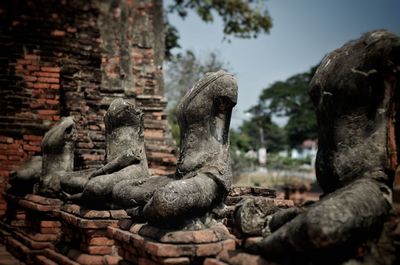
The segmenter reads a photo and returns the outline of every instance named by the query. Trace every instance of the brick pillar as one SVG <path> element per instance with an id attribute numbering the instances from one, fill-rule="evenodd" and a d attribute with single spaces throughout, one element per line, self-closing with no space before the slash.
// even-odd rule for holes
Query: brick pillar
<path id="1" fill-rule="evenodd" d="M 72 115 L 77 124 L 78 134 L 75 157 L 75 170 L 98 166 L 104 159 L 104 128 L 103 117 L 111 101 L 118 97 L 128 99 L 142 108 L 145 114 L 145 134 L 146 148 L 150 169 L 155 173 L 162 174 L 173 173 L 176 161 L 174 144 L 167 124 L 165 112 L 166 102 L 163 93 L 162 67 L 164 48 L 162 1 L 158 0 L 131 1 L 127 0 L 86 1 L 82 0 L 74 1 L 39 0 L 35 1 L 4 1 L 0 3 L 0 193 L 6 188 L 9 173 L 17 168 L 22 162 L 35 153 L 40 153 L 40 143 L 43 135 L 60 117 Z M 0 199 L 0 215 L 4 213 L 5 203 Z"/>

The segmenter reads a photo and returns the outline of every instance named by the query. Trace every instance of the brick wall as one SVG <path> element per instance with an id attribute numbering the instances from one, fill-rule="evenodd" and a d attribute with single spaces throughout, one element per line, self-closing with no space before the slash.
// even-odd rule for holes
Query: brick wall
<path id="1" fill-rule="evenodd" d="M 5 1 L 0 3 L 0 191 L 4 190 L 9 172 L 17 167 L 31 155 L 40 151 L 40 142 L 45 132 L 62 116 L 73 115 L 78 127 L 78 140 L 76 145 L 75 164 L 77 170 L 98 165 L 104 158 L 104 128 L 103 117 L 111 101 L 118 97 L 127 98 L 142 108 L 145 114 L 145 131 L 146 149 L 150 167 L 154 173 L 162 174 L 173 172 L 176 160 L 174 145 L 167 125 L 165 112 L 166 102 L 163 96 L 162 65 L 163 59 L 163 25 L 161 0 L 132 1 L 126 0 L 87 1 L 83 0 L 67 1 L 45 0 L 21 1 Z M 0 202 L 0 213 L 3 206 Z"/>

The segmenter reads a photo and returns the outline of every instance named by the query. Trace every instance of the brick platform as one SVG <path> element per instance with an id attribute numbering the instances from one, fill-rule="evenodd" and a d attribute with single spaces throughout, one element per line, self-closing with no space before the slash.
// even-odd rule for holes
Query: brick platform
<path id="1" fill-rule="evenodd" d="M 7 203 L 9 207 L 7 209 L 3 219 L 1 223 L 3 229 L 5 229 L 9 231 L 12 229 L 16 229 L 19 227 L 25 227 L 26 225 L 25 223 L 26 211 L 25 209 L 20 207 L 19 205 L 19 201 L 25 198 L 23 197 L 15 196 L 4 192 L 2 195 L 4 199 Z"/>
<path id="2" fill-rule="evenodd" d="M 141 265 L 148 264 L 202 264 L 205 259 L 209 257 L 216 257 L 225 251 L 234 250 L 236 246 L 235 240 L 229 233 L 224 225 L 218 225 L 209 229 L 194 231 L 177 231 L 165 230 L 141 224 L 134 224 L 125 230 L 121 227 L 108 227 L 109 237 L 114 239 L 119 248 L 118 254 L 123 260 L 124 264 L 137 264 Z"/>
<path id="3" fill-rule="evenodd" d="M 39 257 L 41 264 L 64 264 L 69 265 L 76 264 L 87 265 L 91 264 L 96 265 L 112 265 L 117 264 L 122 259 L 117 256 L 118 250 L 113 239 L 107 238 L 107 227 L 116 227 L 118 222 L 129 218 L 124 210 L 109 210 L 99 211 L 86 209 L 78 205 L 69 204 L 63 206 L 59 212 L 63 231 L 61 239 L 55 250 L 47 249 L 43 255 Z"/>
<path id="4" fill-rule="evenodd" d="M 13 212 L 11 206 L 8 212 L 10 215 L 8 220 L 11 220 L 9 227 L 10 236 L 7 237 L 5 242 L 8 251 L 21 260 L 29 264 L 37 264 L 34 260 L 36 256 L 43 252 L 44 249 L 48 248 L 53 249 L 56 242 L 60 239 L 61 231 L 61 224 L 58 212 L 63 202 L 57 199 L 46 198 L 41 196 L 28 194 L 23 198 L 7 195 L 8 200 L 13 201 L 13 203 L 18 210 Z M 11 215 L 16 211 L 17 215 Z M 21 212 L 25 213 L 25 218 L 23 219 L 24 215 Z M 16 220 L 11 219 L 16 217 Z"/>

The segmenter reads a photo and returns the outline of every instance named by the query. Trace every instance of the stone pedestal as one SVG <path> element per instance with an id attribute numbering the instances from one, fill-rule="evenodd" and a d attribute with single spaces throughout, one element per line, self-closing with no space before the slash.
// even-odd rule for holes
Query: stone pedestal
<path id="1" fill-rule="evenodd" d="M 119 248 L 118 254 L 123 260 L 121 264 L 134 264 L 145 265 L 168 264 L 202 264 L 206 258 L 214 258 L 221 254 L 222 252 L 235 249 L 236 243 L 224 225 L 217 225 L 209 229 L 193 231 L 180 230 L 178 231 L 165 230 L 147 225 L 139 224 L 134 224 L 129 227 L 108 227 L 109 237 L 114 239 Z"/>
<path id="2" fill-rule="evenodd" d="M 4 192 L 2 195 L 8 206 L 5 214 L 1 221 L 1 228 L 5 230 L 17 229 L 17 228 L 26 226 L 25 221 L 26 211 L 25 209 L 20 207 L 19 205 L 19 201 L 23 199 L 24 199 L 24 197 L 16 196 Z"/>
<path id="3" fill-rule="evenodd" d="M 254 255 L 239 251 L 230 251 L 222 254 L 217 258 L 208 258 L 204 261 L 203 265 L 277 265 L 276 263 L 270 262 L 265 260 L 258 255 Z"/>
<path id="4" fill-rule="evenodd" d="M 276 198 L 276 191 L 272 189 L 258 187 L 242 186 L 233 186 L 230 191 L 225 201 L 228 210 L 226 224 L 231 233 L 232 233 L 239 238 L 243 237 L 242 233 L 238 229 L 237 224 L 235 224 L 235 215 L 237 208 L 241 206 L 242 202 L 245 200 L 262 200 L 267 204 L 272 205 L 278 208 L 283 208 L 281 209 L 289 208 L 294 206 L 293 200 L 288 200 L 280 199 Z"/>
<path id="5" fill-rule="evenodd" d="M 79 264 L 84 265 L 116 265 L 122 259 L 117 256 L 118 250 L 114 243 L 113 239 L 107 237 L 107 227 L 117 227 L 117 223 L 122 220 L 130 218 L 124 210 L 107 210 L 101 211 L 89 210 L 77 205 L 64 205 L 59 212 L 62 225 L 62 236 L 60 242 L 55 250 L 47 249 L 42 258 L 47 260 L 45 264 L 56 264 L 75 265 Z"/>
<path id="6" fill-rule="evenodd" d="M 58 220 L 59 216 L 58 211 L 63 203 L 63 202 L 57 199 L 46 198 L 41 196 L 29 194 L 23 198 L 19 198 L 13 202 L 17 203 L 17 205 L 13 205 L 15 211 L 15 220 L 11 221 L 12 232 L 5 242 L 8 250 L 15 256 L 29 264 L 36 264 L 34 257 L 43 252 L 45 248 L 54 249 L 54 246 L 60 238 L 61 230 L 61 222 Z M 10 217 L 13 215 L 10 212 Z M 13 208 L 9 207 L 11 211 Z"/>

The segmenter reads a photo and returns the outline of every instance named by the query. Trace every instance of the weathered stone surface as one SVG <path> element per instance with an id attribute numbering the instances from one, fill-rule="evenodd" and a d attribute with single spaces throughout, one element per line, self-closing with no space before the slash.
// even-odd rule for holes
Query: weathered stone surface
<path id="1" fill-rule="evenodd" d="M 29 200 L 21 199 L 19 202 L 19 206 L 34 211 L 45 212 L 54 213 L 54 211 L 56 211 L 60 209 L 60 205 L 59 204 L 53 205 L 46 205 L 38 203 L 33 202 Z"/>
<path id="2" fill-rule="evenodd" d="M 46 205 L 55 206 L 55 205 L 59 206 L 63 204 L 63 201 L 62 201 L 58 199 L 53 198 L 49 198 L 33 194 L 27 194 L 24 198 L 27 200 L 44 205 Z"/>
<path id="3" fill-rule="evenodd" d="M 240 196 L 249 195 L 266 197 L 275 198 L 276 198 L 276 191 L 272 189 L 258 187 L 242 186 L 232 186 L 232 187 L 227 195 L 233 197 Z"/>
<path id="4" fill-rule="evenodd" d="M 160 225 L 179 225 L 186 219 L 196 216 L 202 216 L 205 212 L 222 203 L 231 186 L 232 179 L 229 148 L 229 127 L 232 109 L 235 105 L 237 100 L 237 85 L 233 76 L 223 71 L 219 71 L 207 75 L 200 80 L 193 87 L 184 97 L 178 106 L 178 117 L 181 133 L 181 152 L 175 176 L 154 177 L 143 180 L 122 182 L 115 187 L 121 187 L 120 193 L 114 193 L 114 199 L 120 204 L 127 208 L 143 207 L 143 214 L 149 222 Z"/>
<path id="5" fill-rule="evenodd" d="M 9 180 L 9 184 L 12 186 L 8 190 L 9 193 L 19 195 L 24 195 L 29 193 L 33 193 L 33 188 L 34 184 L 38 182 L 42 171 L 42 156 L 32 156 L 22 164 L 20 166 L 17 170 L 10 173 Z"/>
<path id="6" fill-rule="evenodd" d="M 206 258 L 203 264 L 204 265 L 228 265 L 228 264 L 217 259 L 213 258 Z"/>
<path id="7" fill-rule="evenodd" d="M 71 225 L 79 228 L 88 229 L 105 229 L 109 226 L 117 226 L 117 220 L 109 219 L 88 219 L 79 217 L 68 213 L 63 211 L 60 212 L 60 213 L 62 220 Z"/>
<path id="8" fill-rule="evenodd" d="M 223 262 L 227 262 L 224 264 L 235 265 L 278 265 L 278 264 L 268 261 L 265 260 L 261 257 L 257 255 L 253 255 L 246 253 L 240 252 L 236 252 L 232 251 L 225 255 L 221 255 L 220 258 Z"/>
<path id="9" fill-rule="evenodd" d="M 175 243 L 173 244 L 183 243 L 190 244 L 188 243 L 199 244 L 204 243 L 219 242 L 229 238 L 230 236 L 229 232 L 226 227 L 222 225 L 214 226 L 208 229 L 193 231 L 175 231 L 167 230 L 147 225 L 141 227 L 138 233 L 142 236 L 148 237 L 156 240 L 163 243 Z"/>
<path id="10" fill-rule="evenodd" d="M 234 213 L 235 228 L 238 229 L 241 234 L 247 236 L 258 236 L 262 235 L 264 229 L 267 225 L 273 214 L 280 211 L 281 209 L 285 209 L 294 206 L 293 201 L 288 200 L 274 199 L 262 197 L 255 197 L 251 197 L 243 198 Z"/>
<path id="11" fill-rule="evenodd" d="M 230 251 L 235 249 L 236 243 L 234 239 L 223 238 L 216 242 L 206 242 L 206 238 L 210 235 L 208 230 L 202 234 L 206 235 L 203 239 L 201 231 L 176 231 L 176 236 L 182 236 L 182 239 L 173 238 L 173 241 L 168 243 L 164 242 L 155 241 L 151 238 L 142 236 L 138 234 L 122 230 L 118 228 L 110 227 L 108 229 L 109 237 L 113 238 L 120 247 L 119 254 L 122 258 L 123 256 L 125 260 L 137 263 L 139 258 L 145 258 L 151 260 L 156 264 L 192 264 L 192 262 L 196 263 L 205 258 L 203 257 L 217 257 L 220 253 Z M 186 241 L 190 243 L 179 243 L 179 242 Z M 213 241 L 215 238 L 211 238 Z"/>
<path id="12" fill-rule="evenodd" d="M 318 263 L 328 260 L 333 263 L 340 263 L 354 256 L 359 246 L 369 240 L 375 241 L 381 232 L 383 223 L 391 208 L 390 188 L 399 160 L 397 155 L 399 127 L 397 123 L 399 104 L 396 91 L 400 90 L 397 73 L 400 66 L 400 37 L 385 31 L 374 31 L 366 34 L 359 39 L 348 43 L 331 53 L 323 60 L 310 84 L 311 90 L 310 94 L 316 108 L 319 138 L 319 146 L 316 164 L 317 178 L 326 195 L 319 201 L 310 206 L 308 210 L 288 222 L 258 244 L 248 245 L 249 249 L 260 253 L 266 257 L 286 262 L 302 262 L 299 257 Z"/>
<path id="13" fill-rule="evenodd" d="M 42 170 L 38 187 L 38 192 L 43 195 L 50 197 L 58 197 L 61 190 L 60 182 L 67 172 L 73 171 L 74 153 L 74 147 L 77 136 L 76 127 L 72 117 L 63 118 L 46 133 L 42 141 L 42 145 L 41 146 L 43 155 Z"/>
<path id="14" fill-rule="evenodd" d="M 144 145 L 144 137 L 143 112 L 136 108 L 133 104 L 126 100 L 120 99 L 116 99 L 110 105 L 104 118 L 106 130 L 106 164 L 98 169 L 90 172 L 86 171 L 72 173 L 68 178 L 63 179 L 61 185 L 66 195 L 67 200 L 76 202 L 87 205 L 91 208 L 102 209 L 107 209 L 114 206 L 114 202 L 111 198 L 115 195 L 125 196 L 125 192 L 119 190 L 127 184 L 118 185 L 118 183 L 123 182 L 146 178 L 150 176 L 148 168 Z M 116 203 L 120 203 L 117 199 Z"/>

